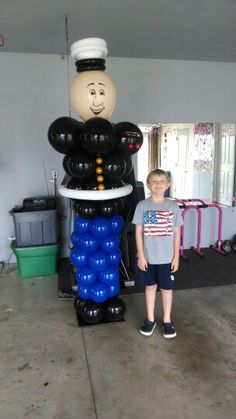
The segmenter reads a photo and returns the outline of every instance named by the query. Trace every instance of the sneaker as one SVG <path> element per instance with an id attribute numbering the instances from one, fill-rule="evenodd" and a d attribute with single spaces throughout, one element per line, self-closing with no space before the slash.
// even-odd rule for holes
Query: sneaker
<path id="1" fill-rule="evenodd" d="M 156 326 L 156 321 L 151 322 L 147 318 L 142 325 L 139 331 L 140 331 L 141 334 L 145 336 L 150 336 L 152 335 L 154 330 Z"/>
<path id="2" fill-rule="evenodd" d="M 176 336 L 177 334 L 174 326 L 172 322 L 170 323 L 163 323 L 163 336 L 168 339 L 171 338 L 177 337 Z"/>

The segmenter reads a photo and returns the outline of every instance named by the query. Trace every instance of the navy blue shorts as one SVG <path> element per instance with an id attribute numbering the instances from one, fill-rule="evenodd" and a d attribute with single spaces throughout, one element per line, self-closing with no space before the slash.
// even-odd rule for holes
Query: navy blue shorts
<path id="1" fill-rule="evenodd" d="M 146 271 L 143 271 L 138 268 L 137 272 L 136 279 L 137 284 L 146 286 L 153 285 L 157 284 L 160 289 L 164 289 L 168 290 L 171 289 L 175 289 L 175 283 L 174 276 L 171 272 L 171 265 L 170 263 L 168 264 L 160 264 L 158 265 L 148 264 L 148 267 Z"/>

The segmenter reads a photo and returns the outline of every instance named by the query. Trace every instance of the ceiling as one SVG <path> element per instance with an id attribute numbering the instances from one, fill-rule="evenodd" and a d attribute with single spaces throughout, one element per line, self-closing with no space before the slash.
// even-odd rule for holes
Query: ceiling
<path id="1" fill-rule="evenodd" d="M 4 45 L 0 47 L 0 51 L 34 53 L 66 54 L 70 45 L 81 38 L 94 36 L 104 38 L 108 44 L 109 56 L 121 57 L 215 61 L 236 62 L 236 0 L 39 0 L 0 0 L 0 32 L 4 39 Z M 66 15 L 68 24 L 68 44 L 66 38 Z"/>

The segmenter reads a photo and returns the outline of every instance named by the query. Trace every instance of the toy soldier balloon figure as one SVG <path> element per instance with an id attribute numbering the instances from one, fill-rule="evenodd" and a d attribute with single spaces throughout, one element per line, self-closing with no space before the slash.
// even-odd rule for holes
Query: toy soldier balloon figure
<path id="1" fill-rule="evenodd" d="M 108 119 L 112 114 L 116 101 L 116 90 L 114 84 L 105 71 L 105 58 L 108 52 L 106 42 L 99 38 L 87 38 L 75 42 L 71 47 L 71 54 L 74 59 L 78 74 L 74 78 L 71 88 L 71 103 L 74 110 L 79 116 L 83 122 L 70 117 L 62 117 L 55 120 L 50 126 L 48 132 L 48 139 L 53 148 L 64 155 L 63 166 L 67 175 L 59 189 L 60 194 L 73 200 L 75 213 L 75 219 L 74 230 L 71 235 L 71 241 L 73 245 L 70 255 L 70 260 L 75 269 L 75 277 L 77 284 L 77 299 L 75 304 L 78 315 L 88 324 L 98 323 L 102 321 L 118 321 L 123 318 L 125 311 L 125 304 L 119 296 L 120 290 L 120 275 L 119 266 L 122 260 L 122 253 L 119 247 L 121 243 L 124 225 L 128 219 L 129 212 L 125 197 L 135 193 L 135 179 L 131 156 L 139 150 L 143 141 L 142 133 L 135 124 L 128 122 L 120 122 L 113 125 Z"/>

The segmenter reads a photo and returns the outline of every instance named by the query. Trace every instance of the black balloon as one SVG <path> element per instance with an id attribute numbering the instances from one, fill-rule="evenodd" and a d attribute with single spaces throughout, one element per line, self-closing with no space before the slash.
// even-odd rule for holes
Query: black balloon
<path id="1" fill-rule="evenodd" d="M 102 320 L 103 314 L 103 308 L 101 304 L 90 300 L 87 300 L 86 304 L 84 305 L 80 311 L 81 318 L 87 323 L 90 324 L 94 324 L 98 323 Z"/>
<path id="2" fill-rule="evenodd" d="M 105 185 L 106 185 L 106 189 L 114 189 L 119 188 L 124 186 L 124 182 L 121 180 L 109 180 L 111 181 L 107 181 Z"/>
<path id="3" fill-rule="evenodd" d="M 98 213 L 98 209 L 97 206 L 96 201 L 87 201 L 77 200 L 79 201 L 75 201 L 74 207 L 75 211 L 78 215 L 80 215 L 85 218 L 91 218 L 95 217 Z"/>
<path id="4" fill-rule="evenodd" d="M 97 183 L 96 179 L 92 179 L 94 180 L 91 180 L 87 182 L 85 188 L 83 189 L 93 191 L 98 190 L 98 181 Z"/>
<path id="5" fill-rule="evenodd" d="M 94 159 L 90 158 L 92 157 L 85 153 L 78 152 L 73 154 L 68 154 L 64 157 L 63 161 L 63 165 L 64 169 L 68 175 L 75 177 L 81 180 L 89 179 L 91 176 L 95 175 L 95 169 L 96 165 Z"/>
<path id="6" fill-rule="evenodd" d="M 72 177 L 67 183 L 66 187 L 69 189 L 79 190 L 83 190 L 84 189 L 84 185 L 79 179 Z"/>
<path id="7" fill-rule="evenodd" d="M 118 204 L 116 200 L 115 199 L 113 200 L 108 200 L 101 203 L 99 210 L 99 214 L 102 216 L 109 217 L 118 214 Z"/>
<path id="8" fill-rule="evenodd" d="M 128 175 L 130 175 L 131 172 L 133 168 L 132 160 L 130 156 L 126 156 L 125 160 L 126 162 L 126 170 L 124 176 L 125 179 Z"/>
<path id="9" fill-rule="evenodd" d="M 82 139 L 82 143 L 83 147 L 91 153 L 96 154 L 104 155 L 108 154 L 112 150 L 116 143 L 115 133 L 112 125 L 109 121 L 102 118 L 91 118 L 84 123 L 83 128 Z"/>
<path id="10" fill-rule="evenodd" d="M 122 214 L 123 210 L 124 212 L 125 203 L 124 198 L 120 198 L 116 200 L 116 201 L 118 205 L 118 214 Z"/>
<path id="11" fill-rule="evenodd" d="M 76 297 L 74 301 L 74 306 L 76 310 L 77 314 L 81 315 L 80 314 L 86 303 L 86 300 L 79 298 L 81 297 Z"/>
<path id="12" fill-rule="evenodd" d="M 48 138 L 50 143 L 55 150 L 63 154 L 66 154 L 75 149 L 81 149 L 81 137 L 80 137 L 83 124 L 75 119 L 68 117 L 62 117 L 55 120 L 50 126 L 48 130 Z"/>
<path id="13" fill-rule="evenodd" d="M 141 131 L 135 124 L 128 122 L 121 122 L 115 125 L 115 130 L 117 141 L 117 147 L 119 151 L 126 155 L 131 155 L 136 153 L 141 148 L 143 141 L 143 136 Z"/>
<path id="14" fill-rule="evenodd" d="M 126 311 L 126 306 L 123 300 L 119 297 L 113 297 L 115 298 L 108 299 L 104 304 L 104 317 L 109 321 L 118 321 L 122 320 L 124 315 Z"/>
<path id="15" fill-rule="evenodd" d="M 122 179 L 126 171 L 126 158 L 120 154 L 116 153 L 112 153 L 112 155 L 110 155 L 103 159 L 102 167 L 103 169 L 103 173 L 106 178 L 117 180 Z"/>

